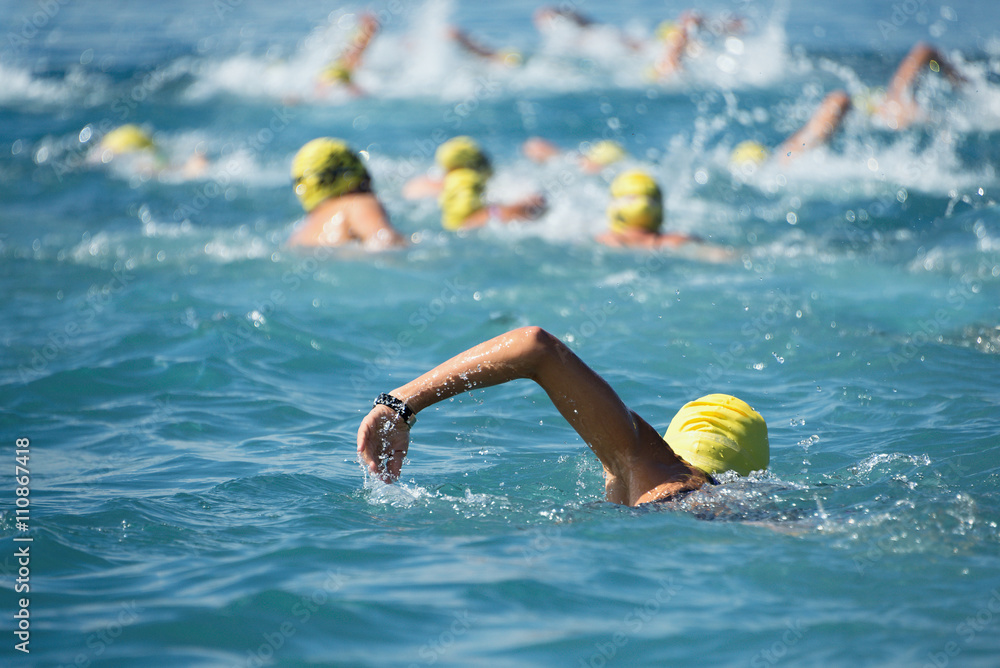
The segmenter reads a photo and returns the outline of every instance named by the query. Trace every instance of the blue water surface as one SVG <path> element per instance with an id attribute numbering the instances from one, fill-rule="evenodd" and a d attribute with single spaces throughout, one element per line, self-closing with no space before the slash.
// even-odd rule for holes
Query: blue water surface
<path id="1" fill-rule="evenodd" d="M 0 484 L 3 665 L 74 666 L 996 666 L 1000 661 L 1000 186 L 1000 8 L 974 0 L 835 3 L 710 2 L 698 8 L 711 17 L 743 16 L 745 31 L 728 39 L 705 33 L 678 78 L 651 81 L 655 27 L 688 7 L 676 2 L 565 3 L 604 24 L 590 36 L 537 33 L 530 20 L 536 4 L 390 0 L 366 6 L 296 0 L 147 3 L 3 1 L 0 58 L 0 413 L 7 473 Z M 771 468 L 650 510 L 606 504 L 600 465 L 535 384 L 523 381 L 462 395 L 421 412 L 400 485 L 366 479 L 354 456 L 357 427 L 373 399 L 477 342 L 523 325 L 541 325 L 564 340 L 650 422 L 663 430 L 683 402 L 714 390 L 740 395 L 768 419 Z M 287 178 L 291 157 L 306 140 L 340 136 L 365 153 L 379 196 L 411 247 L 378 255 L 358 248 L 294 251 L 283 243 L 302 214 Z M 615 167 L 587 176 L 569 158 L 538 166 L 521 155 L 520 142 L 536 134 L 572 150 L 614 138 L 664 186 L 668 225 L 731 251 L 730 260 L 598 246 Z M 494 159 L 490 198 L 502 200 L 542 191 L 550 208 L 540 221 L 457 234 L 442 232 L 436 203 L 404 200 L 403 183 L 432 168 L 436 145 L 456 134 L 474 135 Z M 933 43 L 966 79 L 959 87 L 928 74 L 918 91 L 924 119 L 896 133 L 864 116 L 864 104 L 918 40 Z M 837 87 L 853 95 L 856 108 L 829 147 L 748 170 L 729 166 L 729 151 L 746 138 L 776 147 Z M 169 164 L 202 149 L 211 163 L 200 177 L 93 159 L 98 137 L 126 121 L 150 130 Z M 375 10 L 383 24 L 356 78 L 365 96 L 315 93 L 314 75 L 346 41 L 364 9 Z M 446 25 L 457 24 L 484 43 L 521 53 L 517 68 L 479 60 L 443 40 Z M 28 530 L 18 525 L 15 442 L 30 438 Z M 30 655 L 15 633 L 22 608 L 30 612 Z M 30 546 L 29 577 L 18 583 L 18 549 Z"/>

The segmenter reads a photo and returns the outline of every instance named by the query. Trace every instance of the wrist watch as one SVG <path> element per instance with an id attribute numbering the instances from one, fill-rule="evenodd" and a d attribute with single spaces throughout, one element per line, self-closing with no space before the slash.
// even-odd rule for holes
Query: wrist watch
<path id="1" fill-rule="evenodd" d="M 384 405 L 395 411 L 398 416 L 411 428 L 416 421 L 416 414 L 405 402 L 387 393 L 381 393 L 374 401 L 373 406 Z"/>

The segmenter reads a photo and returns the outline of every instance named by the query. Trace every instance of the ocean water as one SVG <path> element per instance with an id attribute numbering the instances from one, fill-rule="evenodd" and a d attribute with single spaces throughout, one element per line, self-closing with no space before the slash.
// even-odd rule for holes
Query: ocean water
<path id="1" fill-rule="evenodd" d="M 1000 147 L 1000 8 L 971 0 L 836 3 L 713 2 L 699 8 L 711 16 L 742 15 L 746 31 L 731 41 L 708 35 L 676 81 L 653 83 L 646 76 L 655 25 L 686 8 L 675 2 L 566 3 L 606 25 L 586 39 L 563 31 L 540 36 L 529 20 L 535 4 L 389 0 L 370 5 L 384 23 L 357 78 L 366 96 L 314 95 L 313 75 L 347 38 L 362 5 L 258 0 L 154 4 L 4 0 L 0 60 L 0 413 L 6 460 L 0 491 L 2 664 L 50 666 L 1000 666 Z M 422 412 L 400 485 L 367 480 L 354 456 L 356 429 L 375 397 L 481 340 L 531 323 L 565 340 L 651 423 L 664 429 L 677 406 L 716 389 L 745 397 L 770 423 L 771 469 L 651 510 L 605 503 L 599 464 L 535 385 L 525 381 L 462 395 Z M 283 243 L 301 215 L 287 176 L 291 156 L 307 139 L 342 136 L 367 155 L 377 190 L 392 220 L 414 243 L 405 250 L 374 255 L 358 248 L 292 252 Z M 613 250 L 596 244 L 612 174 L 583 175 L 569 159 L 542 166 L 525 161 L 517 147 L 534 134 L 567 147 L 614 138 L 664 185 L 669 226 L 733 249 L 732 262 L 706 262 L 693 255 Z M 776 146 L 836 87 L 859 97 L 886 82 L 911 45 L 922 39 L 938 46 L 966 78 L 959 89 L 928 76 L 918 92 L 927 118 L 903 132 L 891 132 L 854 112 L 831 145 L 791 162 L 733 171 L 726 156 L 744 138 Z M 455 134 L 475 135 L 494 159 L 493 198 L 544 192 L 551 208 L 539 222 L 444 234 L 434 202 L 409 203 L 400 195 L 404 181 L 431 168 L 436 144 Z M 200 147 L 212 163 L 194 179 L 175 169 L 151 177 L 134 164 L 88 160 L 98 136 L 124 121 L 148 127 L 172 164 Z M 520 51 L 523 66 L 490 65 L 440 39 L 450 22 L 486 43 Z M 621 33 L 646 46 L 624 48 Z"/>

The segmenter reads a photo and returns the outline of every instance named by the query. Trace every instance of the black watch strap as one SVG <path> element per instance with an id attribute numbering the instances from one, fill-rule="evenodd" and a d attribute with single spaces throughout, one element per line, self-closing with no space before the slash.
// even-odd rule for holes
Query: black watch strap
<path id="1" fill-rule="evenodd" d="M 416 421 L 416 415 L 406 403 L 388 393 L 381 393 L 375 400 L 373 406 L 380 405 L 384 405 L 394 410 L 397 414 L 410 428 Z"/>

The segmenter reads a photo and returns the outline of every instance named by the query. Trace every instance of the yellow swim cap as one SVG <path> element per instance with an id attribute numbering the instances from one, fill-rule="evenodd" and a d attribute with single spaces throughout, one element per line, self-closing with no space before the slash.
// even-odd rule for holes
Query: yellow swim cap
<path id="1" fill-rule="evenodd" d="M 730 154 L 730 162 L 736 165 L 742 165 L 746 164 L 759 165 L 766 161 L 769 156 L 769 150 L 758 142 L 751 140 L 747 140 L 737 145 Z"/>
<path id="2" fill-rule="evenodd" d="M 673 452 L 695 467 L 709 474 L 716 474 L 731 470 L 745 476 L 752 471 L 766 469 L 769 462 L 769 444 L 766 424 L 762 416 L 743 401 L 730 395 L 712 394 L 690 402 L 680 409 L 671 421 L 664 438 Z"/>
<path id="3" fill-rule="evenodd" d="M 619 232 L 629 229 L 641 229 L 654 232 L 659 231 L 664 218 L 661 191 L 655 180 L 648 173 L 638 170 L 631 170 L 621 174 L 612 182 L 610 190 L 613 200 L 606 210 L 612 231 Z"/>
<path id="4" fill-rule="evenodd" d="M 305 211 L 309 212 L 325 200 L 356 192 L 371 192 L 370 176 L 360 159 L 342 140 L 325 137 L 315 139 L 304 145 L 293 158 L 291 172 L 295 191 Z"/>
<path id="5" fill-rule="evenodd" d="M 524 61 L 521 53 L 514 49 L 503 49 L 495 54 L 494 59 L 508 67 L 518 67 L 522 65 Z"/>
<path id="6" fill-rule="evenodd" d="M 679 33 L 681 29 L 679 25 L 673 21 L 667 20 L 660 23 L 655 31 L 656 38 L 662 41 L 668 41 L 672 39 L 674 35 Z"/>
<path id="7" fill-rule="evenodd" d="M 439 204 L 442 210 L 442 226 L 448 230 L 456 230 L 462 227 L 468 217 L 485 206 L 483 200 L 486 184 L 486 177 L 480 172 L 470 168 L 458 168 L 447 173 L 444 180 L 441 194 L 439 198 Z"/>
<path id="8" fill-rule="evenodd" d="M 604 140 L 591 145 L 584 155 L 587 159 L 602 166 L 610 165 L 625 158 L 627 154 L 623 147 L 617 142 L 610 140 Z"/>
<path id="9" fill-rule="evenodd" d="M 337 59 L 324 68 L 319 75 L 320 82 L 329 84 L 349 84 L 352 79 L 352 71 L 342 59 Z"/>
<path id="10" fill-rule="evenodd" d="M 866 87 L 852 97 L 852 105 L 854 108 L 861 109 L 865 114 L 870 116 L 876 114 L 885 100 L 886 93 L 884 89 L 880 87 L 872 88 Z"/>
<path id="11" fill-rule="evenodd" d="M 135 124 L 125 124 L 107 133 L 102 139 L 100 143 L 101 148 L 117 154 L 123 154 L 150 149 L 155 150 L 156 146 L 148 134 Z"/>
<path id="12" fill-rule="evenodd" d="M 435 159 L 439 166 L 447 172 L 457 169 L 464 168 L 476 170 L 488 178 L 493 173 L 489 160 L 483 152 L 477 142 L 468 136 L 457 136 L 443 143 L 439 146 L 435 154 Z"/>

